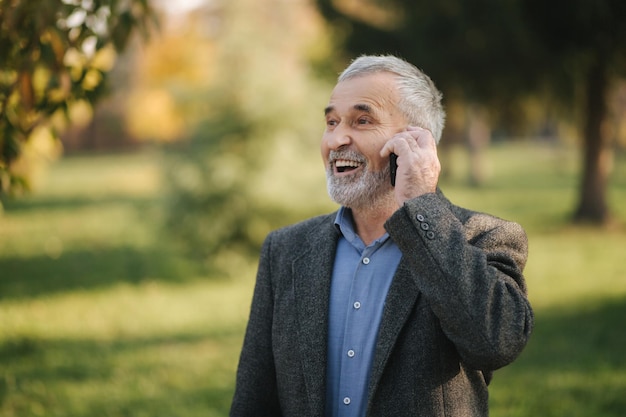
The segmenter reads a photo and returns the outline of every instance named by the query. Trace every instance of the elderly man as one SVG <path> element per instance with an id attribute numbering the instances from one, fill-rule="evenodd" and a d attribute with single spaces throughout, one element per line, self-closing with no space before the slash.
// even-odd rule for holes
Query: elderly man
<path id="1" fill-rule="evenodd" d="M 338 211 L 272 232 L 263 245 L 248 326 L 241 354 L 231 416 L 383 416 L 462 417 L 488 415 L 488 387 L 493 371 L 512 362 L 527 344 L 534 321 L 522 272 L 527 258 L 527 238 L 520 225 L 453 205 L 438 188 L 440 168 L 436 147 L 443 128 L 445 116 L 440 94 L 429 77 L 412 65 L 394 56 L 361 56 L 340 75 L 325 111 L 326 127 L 320 148 L 326 168 L 329 195 L 341 206 Z"/>

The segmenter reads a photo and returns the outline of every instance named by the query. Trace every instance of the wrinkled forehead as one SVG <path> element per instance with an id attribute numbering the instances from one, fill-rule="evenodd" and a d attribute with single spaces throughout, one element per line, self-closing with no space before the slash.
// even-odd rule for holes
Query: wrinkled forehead
<path id="1" fill-rule="evenodd" d="M 373 110 L 378 109 L 384 109 L 388 107 L 397 108 L 399 99 L 396 75 L 388 72 L 379 72 L 351 78 L 338 82 L 330 96 L 328 108 L 353 108 L 360 105 L 369 107 Z"/>

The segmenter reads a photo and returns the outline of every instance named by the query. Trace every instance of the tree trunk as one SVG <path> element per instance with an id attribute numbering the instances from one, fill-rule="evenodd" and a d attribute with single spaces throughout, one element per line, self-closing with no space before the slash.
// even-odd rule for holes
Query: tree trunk
<path id="1" fill-rule="evenodd" d="M 598 224 L 608 223 L 609 217 L 606 195 L 608 179 L 613 157 L 608 135 L 603 127 L 607 113 L 606 93 L 607 87 L 607 80 L 605 62 L 599 56 L 592 66 L 587 76 L 586 120 L 584 128 L 583 173 L 580 189 L 579 203 L 574 216 L 574 221 Z"/>
<path id="2" fill-rule="evenodd" d="M 476 104 L 469 104 L 467 111 L 467 146 L 469 157 L 469 181 L 472 186 L 479 186 L 483 185 L 487 177 L 487 168 L 485 160 L 485 151 L 491 140 L 491 128 L 486 111 L 483 107 Z"/>

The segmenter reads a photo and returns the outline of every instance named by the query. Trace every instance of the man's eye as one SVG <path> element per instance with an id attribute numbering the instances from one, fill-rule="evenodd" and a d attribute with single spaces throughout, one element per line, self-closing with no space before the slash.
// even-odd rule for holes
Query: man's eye
<path id="1" fill-rule="evenodd" d="M 337 121 L 333 119 L 330 119 L 326 120 L 327 127 L 328 126 L 335 126 L 337 125 Z"/>
<path id="2" fill-rule="evenodd" d="M 369 119 L 365 118 L 360 118 L 357 120 L 357 124 L 361 125 L 368 124 L 370 123 Z"/>

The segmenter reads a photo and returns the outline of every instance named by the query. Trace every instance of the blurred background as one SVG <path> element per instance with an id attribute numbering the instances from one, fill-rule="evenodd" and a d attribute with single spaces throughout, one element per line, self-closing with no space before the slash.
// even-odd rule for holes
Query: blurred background
<path id="1" fill-rule="evenodd" d="M 338 73 L 358 54 L 397 54 L 425 70 L 443 92 L 448 119 L 439 151 L 443 169 L 440 187 L 454 203 L 520 222 L 529 233 L 530 253 L 526 273 L 531 301 L 536 311 L 536 329 L 526 350 L 514 364 L 497 372 L 490 388 L 493 417 L 536 416 L 623 417 L 626 413 L 626 333 L 622 328 L 626 315 L 626 229 L 626 3 L 620 1 L 444 0 L 436 2 L 400 0 L 0 0 L 0 416 L 55 416 L 227 416 L 233 391 L 236 367 L 248 313 L 260 244 L 269 230 L 337 208 L 327 197 L 319 144 L 324 127 L 323 111 Z"/>

